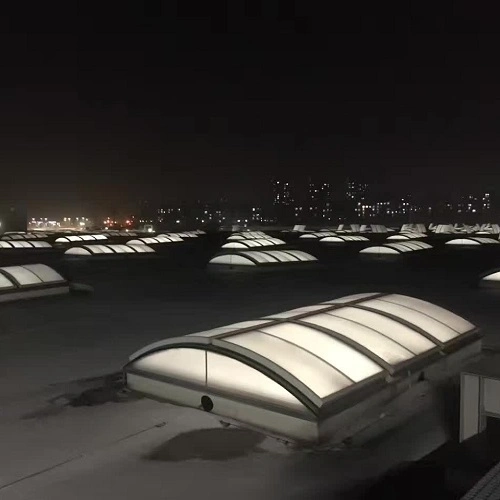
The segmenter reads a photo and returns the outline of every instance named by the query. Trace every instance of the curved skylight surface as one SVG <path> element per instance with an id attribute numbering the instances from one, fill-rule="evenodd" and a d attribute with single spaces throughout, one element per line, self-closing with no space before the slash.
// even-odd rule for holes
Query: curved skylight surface
<path id="1" fill-rule="evenodd" d="M 252 266 L 280 264 L 291 264 L 307 262 L 314 262 L 318 261 L 315 257 L 305 252 L 297 250 L 264 250 L 250 251 L 239 251 L 232 253 L 224 253 L 217 255 L 210 260 L 209 264 L 236 266 Z"/>
<path id="2" fill-rule="evenodd" d="M 495 281 L 500 282 L 500 271 L 496 271 L 482 277 L 483 280 L 490 281 Z"/>
<path id="3" fill-rule="evenodd" d="M 53 269 L 43 264 L 33 264 L 29 265 L 0 267 L 1 281 L 5 286 L 6 280 L 8 281 L 14 286 L 20 288 L 41 285 L 50 285 L 58 283 L 65 283 L 66 281 L 62 276 Z"/>
<path id="4" fill-rule="evenodd" d="M 271 238 L 270 236 L 265 233 L 261 231 L 245 231 L 247 232 L 234 233 L 228 237 L 228 241 L 240 240 L 255 239 L 266 239 Z"/>
<path id="5" fill-rule="evenodd" d="M 0 249 L 48 249 L 53 247 L 50 243 L 43 241 L 0 241 Z"/>
<path id="6" fill-rule="evenodd" d="M 277 246 L 287 244 L 283 240 L 276 238 L 269 238 L 265 239 L 252 239 L 232 241 L 228 241 L 227 243 L 223 244 L 221 248 L 226 249 L 242 249 L 264 247 Z"/>
<path id="7" fill-rule="evenodd" d="M 357 242 L 365 242 L 370 240 L 364 236 L 354 235 L 336 235 L 334 236 L 329 236 L 319 239 L 323 243 L 336 243 Z"/>
<path id="8" fill-rule="evenodd" d="M 445 245 L 468 246 L 475 246 L 493 244 L 499 244 L 499 241 L 492 238 L 480 237 L 469 237 L 467 238 L 459 238 L 447 241 Z"/>
<path id="9" fill-rule="evenodd" d="M 102 234 L 98 234 L 92 235 L 82 234 L 84 235 L 71 235 L 60 237 L 55 240 L 55 243 L 69 243 L 87 241 L 104 241 L 108 239 L 107 235 Z"/>
<path id="10" fill-rule="evenodd" d="M 47 234 L 43 233 L 7 233 L 9 234 L 4 234 L 0 239 L 4 241 L 11 241 L 30 240 L 34 240 L 47 238 Z"/>
<path id="11" fill-rule="evenodd" d="M 384 255 L 391 255 L 406 254 L 418 251 L 432 249 L 432 246 L 424 242 L 420 241 L 415 241 L 410 241 L 401 242 L 393 243 L 388 243 L 383 245 L 377 246 L 373 246 L 362 249 L 359 253 L 361 254 Z"/>
<path id="12" fill-rule="evenodd" d="M 477 339 L 475 326 L 450 311 L 420 299 L 397 294 L 367 293 L 334 299 L 324 303 L 275 314 L 262 319 L 223 327 L 157 342 L 132 354 L 125 373 L 161 381 L 163 376 L 171 384 L 187 384 L 209 393 L 213 390 L 221 391 L 228 397 L 249 396 L 258 407 L 260 401 L 284 407 L 304 405 L 306 409 L 314 412 L 369 383 L 388 384 L 388 375 L 407 374 L 433 362 L 439 353 L 445 354 L 459 347 L 467 339 Z M 246 375 L 244 366 L 248 367 L 248 386 L 244 387 Z M 260 378 L 252 373 L 252 369 L 260 373 Z"/>
<path id="13" fill-rule="evenodd" d="M 139 235 L 136 232 L 132 231 L 126 231 L 128 230 L 123 231 L 113 230 L 109 230 L 101 233 L 102 234 L 109 237 L 135 237 Z"/>
<path id="14" fill-rule="evenodd" d="M 96 244 L 92 245 L 85 245 L 78 247 L 72 247 L 65 251 L 65 255 L 82 256 L 103 255 L 107 254 L 108 255 L 118 254 L 123 255 L 150 253 L 155 253 L 154 249 L 145 244 L 139 245 L 127 245 L 113 244 L 105 245 Z"/>
<path id="15" fill-rule="evenodd" d="M 127 245 L 141 245 L 148 244 L 146 245 L 155 244 L 171 243 L 176 242 L 181 242 L 184 240 L 180 237 L 175 235 L 160 235 L 153 237 L 147 237 L 136 239 L 131 240 L 127 242 Z"/>
<path id="16" fill-rule="evenodd" d="M 332 231 L 321 231 L 319 232 L 315 232 L 305 233 L 303 234 L 298 238 L 303 239 L 321 239 L 330 236 L 336 236 L 336 233 Z"/>
<path id="17" fill-rule="evenodd" d="M 413 232 L 409 232 L 407 233 L 400 233 L 389 236 L 387 238 L 388 241 L 404 241 L 417 239 L 426 237 L 426 235 L 424 234 Z"/>
<path id="18" fill-rule="evenodd" d="M 480 278 L 480 285 L 496 287 L 500 286 L 500 270 L 498 269 L 494 269 L 496 270 L 491 270 L 483 274 Z"/>
<path id="19" fill-rule="evenodd" d="M 398 255 L 405 252 L 404 251 L 404 250 L 387 246 L 372 246 L 361 250 L 359 253 L 362 254 L 366 254 L 387 255 Z"/>
<path id="20" fill-rule="evenodd" d="M 182 240 L 192 238 L 196 238 L 198 237 L 200 233 L 197 233 L 193 231 L 186 231 L 188 232 L 168 233 L 163 233 L 156 236 L 161 237 L 172 237 L 179 238 Z"/>

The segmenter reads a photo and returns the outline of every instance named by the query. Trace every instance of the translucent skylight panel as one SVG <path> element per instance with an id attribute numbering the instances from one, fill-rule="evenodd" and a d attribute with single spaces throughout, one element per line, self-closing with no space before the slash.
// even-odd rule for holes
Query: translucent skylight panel
<path id="1" fill-rule="evenodd" d="M 235 359 L 217 353 L 207 352 L 207 365 L 208 387 L 213 389 L 220 390 L 240 396 L 296 409 L 304 409 L 302 403 L 298 400 L 292 394 L 279 384 L 261 372 Z"/>
<path id="2" fill-rule="evenodd" d="M 287 251 L 282 251 L 284 252 L 291 255 L 301 261 L 307 262 L 308 261 L 316 261 L 317 259 L 313 256 L 305 252 L 297 250 L 285 250 Z"/>
<path id="3" fill-rule="evenodd" d="M 490 281 L 500 281 L 500 271 L 497 271 L 482 278 L 483 280 Z"/>
<path id="4" fill-rule="evenodd" d="M 287 322 L 277 325 L 259 327 L 259 330 L 286 340 L 295 344 L 319 357 L 355 382 L 359 382 L 377 374 L 383 371 L 383 368 L 367 356 L 341 341 L 311 327 Z"/>
<path id="5" fill-rule="evenodd" d="M 205 379 L 206 375 L 205 366 L 205 351 L 199 349 L 185 348 L 170 348 L 149 354 L 133 362 L 133 368 L 144 371 L 152 374 L 179 379 L 202 385 L 205 385 Z"/>
<path id="6" fill-rule="evenodd" d="M 105 248 L 101 245 L 85 245 L 85 248 L 91 252 L 93 254 L 99 254 L 106 253 L 103 248 Z"/>
<path id="7" fill-rule="evenodd" d="M 35 274 L 39 279 L 45 283 L 65 282 L 63 277 L 53 269 L 43 264 L 31 264 L 29 265 L 24 265 L 23 267 L 28 270 Z"/>
<path id="8" fill-rule="evenodd" d="M 267 250 L 264 252 L 268 255 L 270 255 L 280 262 L 288 263 L 293 262 L 297 262 L 299 259 L 296 257 L 289 254 L 288 253 L 276 250 Z"/>
<path id="9" fill-rule="evenodd" d="M 387 363 L 394 366 L 402 362 L 407 361 L 414 357 L 413 353 L 390 339 L 381 335 L 370 329 L 343 318 L 340 318 L 327 313 L 325 313 L 301 319 L 301 322 L 309 324 L 317 325 L 337 333 L 353 341 L 372 352 Z"/>
<path id="10" fill-rule="evenodd" d="M 256 261 L 260 263 L 276 263 L 277 259 L 269 255 L 265 252 L 249 251 L 248 251 L 241 252 L 242 255 L 246 255 L 252 258 Z"/>
<path id="11" fill-rule="evenodd" d="M 11 277 L 21 286 L 37 285 L 42 284 L 42 280 L 35 274 L 29 270 L 21 266 L 10 266 L 6 267 L 0 268 L 6 274 Z"/>
<path id="12" fill-rule="evenodd" d="M 223 254 L 225 255 L 214 256 L 210 261 L 211 264 L 234 265 L 249 266 L 255 266 L 256 264 L 250 258 L 243 255 L 235 254 Z"/>
<path id="13" fill-rule="evenodd" d="M 387 313 L 400 318 L 424 331 L 429 335 L 441 342 L 447 342 L 454 339 L 459 335 L 455 330 L 431 317 L 418 311 L 386 300 L 375 299 L 364 302 L 361 306 Z"/>
<path id="14" fill-rule="evenodd" d="M 326 397 L 352 384 L 349 379 L 324 361 L 301 348 L 277 338 L 261 332 L 254 331 L 223 338 L 225 342 L 229 342 L 246 348 L 270 360 L 298 379 L 320 398 Z"/>
<path id="15" fill-rule="evenodd" d="M 432 317 L 444 324 L 450 327 L 459 333 L 464 333 L 474 328 L 472 324 L 454 313 L 439 306 L 414 297 L 410 297 L 398 294 L 384 295 L 380 300 L 402 305 L 411 308 L 415 309 Z"/>
<path id="16" fill-rule="evenodd" d="M 426 337 L 405 325 L 386 317 L 376 313 L 352 307 L 344 307 L 330 312 L 330 314 L 357 322 L 378 332 L 400 344 L 413 353 L 417 355 L 436 347 L 438 345 Z"/>
<path id="17" fill-rule="evenodd" d="M 1 274 L 0 275 L 0 290 L 3 290 L 15 288 L 15 284 L 8 279 L 5 275 Z"/>
<path id="18" fill-rule="evenodd" d="M 371 246 L 373 247 L 368 247 L 363 249 L 358 253 L 365 254 L 369 254 L 390 255 L 398 255 L 402 253 L 401 249 L 394 248 L 389 246 Z"/>

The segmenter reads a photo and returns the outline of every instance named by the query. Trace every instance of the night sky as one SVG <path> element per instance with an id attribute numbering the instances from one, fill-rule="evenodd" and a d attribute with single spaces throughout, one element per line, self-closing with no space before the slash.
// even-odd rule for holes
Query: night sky
<path id="1" fill-rule="evenodd" d="M 484 11 L 479 3 L 420 2 L 367 6 L 362 2 L 320 9 L 305 1 L 244 1 L 182 2 L 126 2 L 113 4 L 69 1 L 63 11 L 33 10 L 31 3 L 18 6 L 19 12 L 3 15 L 1 105 L 0 122 L 1 200 L 27 204 L 30 216 L 93 215 L 134 210 L 141 199 L 176 201 L 225 197 L 244 202 L 256 199 L 271 175 L 314 176 L 339 183 L 348 175 L 366 179 L 390 189 L 433 194 L 468 188 L 500 190 L 500 173 L 499 38 L 495 14 Z"/>

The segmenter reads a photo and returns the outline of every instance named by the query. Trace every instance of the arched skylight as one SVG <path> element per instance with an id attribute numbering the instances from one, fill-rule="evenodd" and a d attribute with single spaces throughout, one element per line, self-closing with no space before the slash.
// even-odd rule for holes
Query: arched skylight
<path id="1" fill-rule="evenodd" d="M 48 249 L 53 248 L 51 244 L 45 241 L 0 241 L 0 250 L 3 249 Z"/>
<path id="2" fill-rule="evenodd" d="M 432 246 L 424 242 L 418 241 L 405 241 L 407 242 L 390 243 L 382 245 L 376 246 L 371 246 L 363 249 L 358 253 L 366 255 L 372 254 L 373 255 L 394 255 L 410 253 L 416 251 L 432 249 Z"/>
<path id="3" fill-rule="evenodd" d="M 283 245 L 287 244 L 283 240 L 276 238 L 268 238 L 264 239 L 252 239 L 233 241 L 229 241 L 220 248 L 227 249 L 243 249 L 261 247 L 266 247 Z"/>
<path id="4" fill-rule="evenodd" d="M 239 251 L 232 253 L 223 253 L 215 256 L 209 261 L 209 265 L 236 266 L 263 266 L 277 264 L 295 264 L 307 262 L 317 262 L 316 258 L 305 252 L 297 250 L 261 250 L 257 251 Z"/>
<path id="5" fill-rule="evenodd" d="M 179 242 L 181 242 L 184 240 L 182 238 L 176 235 L 160 235 L 153 237 L 147 237 L 136 239 L 131 240 L 127 242 L 127 245 L 143 245 L 145 244 L 150 245 Z"/>
<path id="6" fill-rule="evenodd" d="M 477 330 L 471 323 L 447 310 L 423 300 L 398 294 L 366 293 L 337 299 L 249 321 L 156 342 L 139 350 L 131 356 L 125 370 L 128 387 L 150 397 L 200 409 L 200 397 L 211 398 L 210 411 L 265 430 L 303 438 L 317 438 L 317 427 L 311 428 L 305 422 L 315 422 L 315 426 L 361 402 L 367 404 L 369 397 L 391 386 L 397 391 L 402 379 L 411 377 L 467 345 L 478 342 Z M 300 419 L 294 425 L 290 419 Z"/>
<path id="7" fill-rule="evenodd" d="M 105 241 L 109 238 L 103 234 L 97 234 L 93 235 L 87 234 L 83 234 L 81 235 L 71 235 L 60 237 L 55 240 L 55 243 L 69 243 L 87 241 Z"/>
<path id="8" fill-rule="evenodd" d="M 499 244 L 499 241 L 492 238 L 480 237 L 468 237 L 466 238 L 458 238 L 447 241 L 445 245 L 456 246 L 475 246 L 484 245 Z"/>
<path id="9" fill-rule="evenodd" d="M 228 241 L 240 240 L 253 239 L 263 239 L 270 238 L 272 237 L 263 232 L 259 231 L 245 231 L 247 232 L 234 233 L 228 237 Z"/>
<path id="10" fill-rule="evenodd" d="M 85 245 L 77 247 L 72 247 L 65 251 L 65 255 L 76 256 L 111 255 L 117 254 L 122 255 L 134 255 L 148 253 L 155 253 L 154 249 L 145 244 L 139 245 L 128 245 L 112 244 L 106 245 L 94 244 L 92 245 Z"/>
<path id="11" fill-rule="evenodd" d="M 22 299 L 26 299 L 50 295 L 56 295 L 69 292 L 69 286 L 67 282 L 58 272 L 46 265 L 42 264 L 31 264 L 15 266 L 0 267 L 0 302 Z"/>
<path id="12" fill-rule="evenodd" d="M 358 235 L 338 235 L 334 236 L 328 236 L 319 240 L 323 243 L 337 243 L 358 242 L 365 242 L 370 241 L 366 237 Z"/>
<path id="13" fill-rule="evenodd" d="M 299 238 L 302 239 L 321 239 L 330 236 L 335 236 L 336 234 L 335 232 L 327 231 L 321 231 L 319 232 L 311 232 L 302 234 Z"/>

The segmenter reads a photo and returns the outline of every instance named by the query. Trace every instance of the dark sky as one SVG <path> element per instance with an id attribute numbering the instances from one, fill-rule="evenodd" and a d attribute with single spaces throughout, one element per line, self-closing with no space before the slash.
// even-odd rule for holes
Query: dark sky
<path id="1" fill-rule="evenodd" d="M 309 1 L 244 1 L 192 2 L 69 2 L 63 10 L 48 11 L 44 1 L 37 12 L 30 3 L 19 4 L 15 13 L 3 15 L 1 103 L 0 122 L 1 199 L 27 204 L 31 216 L 50 216 L 100 214 L 114 210 L 132 210 L 140 199 L 210 199 L 224 195 L 237 201 L 253 200 L 271 175 L 290 175 L 291 170 L 339 182 L 347 175 L 363 177 L 393 189 L 423 193 L 487 187 L 493 189 L 500 184 L 499 38 L 495 13 L 484 11 L 479 2 L 397 2 L 380 7 L 380 2 L 350 2 L 321 9 Z"/>

